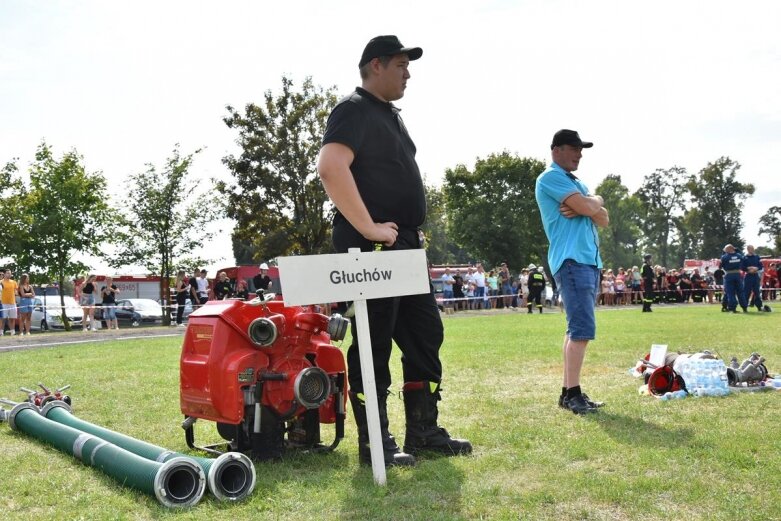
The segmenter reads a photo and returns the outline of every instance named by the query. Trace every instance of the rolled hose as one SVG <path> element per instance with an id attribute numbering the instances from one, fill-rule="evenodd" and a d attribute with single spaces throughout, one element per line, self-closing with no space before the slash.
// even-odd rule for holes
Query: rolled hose
<path id="1" fill-rule="evenodd" d="M 69 406 L 60 400 L 49 403 L 41 409 L 41 414 L 50 420 L 96 436 L 121 448 L 146 459 L 163 463 L 175 458 L 185 457 L 197 463 L 203 470 L 206 476 L 208 488 L 218 500 L 237 501 L 245 498 L 253 491 L 256 483 L 256 473 L 252 461 L 244 454 L 237 452 L 228 452 L 215 459 L 198 457 L 173 452 L 163 448 L 99 426 L 78 418 L 72 414 Z"/>
<path id="2" fill-rule="evenodd" d="M 95 436 L 45 418 L 31 403 L 21 403 L 14 407 L 9 416 L 9 423 L 12 429 L 20 431 L 48 444 L 65 453 L 73 456 L 88 465 L 97 468 L 123 485 L 154 495 L 160 503 L 167 507 L 191 507 L 198 503 L 205 493 L 205 477 L 201 467 L 186 458 L 174 458 L 164 463 L 151 461 L 121 448 Z"/>

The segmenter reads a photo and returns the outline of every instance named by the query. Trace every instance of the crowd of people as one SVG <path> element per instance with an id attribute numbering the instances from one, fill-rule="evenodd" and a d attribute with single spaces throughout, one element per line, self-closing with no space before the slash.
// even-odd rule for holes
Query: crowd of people
<path id="1" fill-rule="evenodd" d="M 644 263 L 651 272 L 646 278 L 638 266 L 600 269 L 598 290 L 596 302 L 597 306 L 618 307 L 622 306 L 654 304 L 700 302 L 719 304 L 728 309 L 725 291 L 725 280 L 726 270 L 720 267 L 667 268 L 663 266 Z M 526 308 L 529 314 L 535 307 L 540 313 L 545 305 L 558 306 L 559 294 L 555 284 L 540 267 L 532 264 L 524 268 L 517 275 L 510 275 L 506 262 L 486 272 L 481 263 L 465 268 L 446 268 L 440 279 L 442 290 L 442 305 L 455 311 L 498 309 L 504 308 L 517 309 Z M 745 297 L 746 307 L 754 300 L 754 291 L 763 302 L 776 300 L 781 291 L 777 264 L 771 262 L 766 269 L 757 269 L 757 287 L 742 284 L 737 299 Z M 746 281 L 747 265 L 740 276 L 741 281 Z M 749 275 L 749 281 L 754 284 L 753 277 Z M 546 287 L 552 288 L 546 296 Z M 752 254 L 754 247 L 748 246 Z M 650 255 L 644 259 L 650 261 Z"/>
<path id="2" fill-rule="evenodd" d="M 249 299 L 249 288 L 246 280 L 240 278 L 234 283 L 223 270 L 212 282 L 207 277 L 208 273 L 206 269 L 193 271 L 192 276 L 188 277 L 183 269 L 178 272 L 173 285 L 173 298 L 176 309 L 175 322 L 177 326 L 184 327 L 184 312 L 189 302 L 193 309 L 200 307 L 210 300 L 222 300 L 232 298 Z M 82 309 L 81 326 L 83 332 L 99 330 L 99 322 L 104 321 L 107 329 L 119 329 L 116 304 L 121 292 L 109 275 L 100 284 L 97 275 L 78 275 L 73 281 L 73 298 Z M 3 272 L 0 284 L 2 306 L 0 310 L 0 334 L 5 331 L 10 335 L 30 335 L 32 310 L 36 292 L 35 287 L 31 285 L 29 274 L 21 274 L 18 284 L 14 279 L 12 271 L 8 269 Z M 268 264 L 263 263 L 253 280 L 254 288 L 268 290 L 271 286 Z M 97 318 L 95 310 L 100 310 Z"/>

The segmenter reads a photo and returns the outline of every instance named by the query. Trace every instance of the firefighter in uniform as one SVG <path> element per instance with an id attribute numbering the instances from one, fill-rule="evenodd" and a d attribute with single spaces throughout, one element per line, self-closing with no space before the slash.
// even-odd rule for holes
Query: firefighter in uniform
<path id="1" fill-rule="evenodd" d="M 755 306 L 760 311 L 770 311 L 768 306 L 763 307 L 761 297 L 760 282 L 762 279 L 764 268 L 759 256 L 754 253 L 754 248 L 751 244 L 746 247 L 747 253 L 743 258 L 741 269 L 745 274 L 743 281 L 744 291 L 744 301 L 749 305 Z M 753 292 L 753 298 L 749 302 L 749 297 Z"/>
<path id="2" fill-rule="evenodd" d="M 727 303 L 727 307 L 721 310 L 735 313 L 738 302 L 745 313 L 747 311 L 747 305 L 743 288 L 743 282 L 741 272 L 741 267 L 743 263 L 743 255 L 737 251 L 732 244 L 727 244 L 724 248 L 724 253 L 721 258 L 720 262 L 720 266 L 725 272 L 724 280 L 725 296 Z"/>
<path id="3" fill-rule="evenodd" d="M 416 148 L 393 102 L 403 97 L 409 77 L 408 65 L 422 56 L 420 47 L 404 48 L 396 36 L 387 35 L 374 38 L 366 46 L 359 62 L 362 85 L 335 106 L 329 117 L 318 164 L 318 171 L 325 189 L 337 209 L 333 225 L 333 242 L 337 252 L 346 253 L 350 247 L 359 247 L 362 251 L 419 249 L 423 247 L 419 230 L 426 218 L 426 203 L 424 186 L 415 158 Z M 472 444 L 467 440 L 454 438 L 438 424 L 438 403 L 441 398 L 442 365 L 439 354 L 444 332 L 432 287 L 428 293 L 367 300 L 369 325 L 385 465 L 415 465 L 415 454 L 432 451 L 447 455 L 472 453 Z M 371 463 L 367 421 L 355 322 L 352 318 L 353 340 L 347 351 L 349 395 L 358 430 L 359 454 L 361 463 Z M 387 398 L 391 383 L 390 360 L 393 341 L 402 350 L 403 393 L 406 421 L 404 453 L 399 447 L 389 429 Z"/>
<path id="4" fill-rule="evenodd" d="M 643 282 L 643 305 L 642 312 L 653 312 L 651 307 L 655 297 L 654 290 L 654 280 L 655 276 L 653 267 L 651 265 L 651 259 L 652 257 L 649 253 L 644 256 L 644 263 L 641 271 L 641 275 Z"/>
<path id="5" fill-rule="evenodd" d="M 529 294 L 527 306 L 529 315 L 533 313 L 532 308 L 534 302 L 541 315 L 543 312 L 542 297 L 546 285 L 544 275 L 537 268 L 536 264 L 530 264 L 528 267 L 529 272 L 527 286 L 528 286 Z"/>

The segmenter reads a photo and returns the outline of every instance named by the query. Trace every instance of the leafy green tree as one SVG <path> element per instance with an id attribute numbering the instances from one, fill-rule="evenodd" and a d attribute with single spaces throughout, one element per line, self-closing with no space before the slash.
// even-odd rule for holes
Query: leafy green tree
<path id="1" fill-rule="evenodd" d="M 668 169 L 658 169 L 645 177 L 642 185 L 634 195 L 641 201 L 640 228 L 643 233 L 642 245 L 646 253 L 651 253 L 661 265 L 666 266 L 671 259 L 670 252 L 670 241 L 675 238 L 678 220 L 682 212 L 686 198 L 686 171 L 683 167 L 674 166 Z"/>
<path id="2" fill-rule="evenodd" d="M 27 188 L 17 174 L 18 170 L 15 159 L 5 165 L 0 171 L 0 221 L 2 224 L 3 238 L 0 242 L 0 270 L 7 268 L 30 272 L 31 264 L 29 245 L 30 237 L 29 232 L 32 216 L 26 209 L 28 194 Z"/>
<path id="3" fill-rule="evenodd" d="M 622 184 L 621 176 L 611 174 L 606 177 L 594 191 L 603 198 L 605 207 L 609 211 L 610 223 L 606 228 L 599 228 L 600 246 L 600 252 L 605 266 L 612 267 L 631 266 L 640 262 L 638 248 L 641 233 L 638 225 L 641 203 L 637 197 L 630 195 L 628 188 Z"/>
<path id="4" fill-rule="evenodd" d="M 314 86 L 310 77 L 305 80 L 300 90 L 295 90 L 292 80 L 282 77 L 282 92 L 276 96 L 270 91 L 266 91 L 263 105 L 247 104 L 243 114 L 230 106 L 226 107 L 229 115 L 223 119 L 229 128 L 237 130 L 239 134 L 237 141 L 242 151 L 238 156 L 230 155 L 222 160 L 233 176 L 232 182 L 218 182 L 217 189 L 225 198 L 227 215 L 236 221 L 235 238 L 242 243 L 247 243 L 256 254 L 255 261 L 287 254 L 314 254 L 332 251 L 330 232 L 333 210 L 316 171 L 316 161 L 329 112 L 336 102 L 333 87 L 327 90 Z"/>
<path id="5" fill-rule="evenodd" d="M 220 216 L 221 208 L 207 199 L 210 190 L 207 185 L 205 192 L 198 193 L 199 186 L 203 191 L 201 183 L 189 173 L 194 157 L 200 150 L 182 157 L 177 144 L 161 170 L 148 163 L 146 171 L 131 175 L 128 198 L 133 202 L 122 214 L 113 241 L 119 248 L 110 260 L 111 266 L 142 265 L 151 273 L 161 275 L 160 300 L 166 304 L 169 300 L 169 281 L 177 270 L 202 266 L 206 261 L 192 256 L 191 252 L 214 236 L 204 226 Z M 164 324 L 170 324 L 170 315 L 163 313 Z"/>
<path id="6" fill-rule="evenodd" d="M 670 252 L 673 264 L 673 266 L 682 266 L 686 258 L 700 258 L 700 254 L 705 236 L 705 230 L 702 220 L 702 213 L 698 207 L 692 207 L 687 209 L 683 216 L 676 220 L 676 239 L 671 245 Z"/>
<path id="7" fill-rule="evenodd" d="M 104 246 L 115 218 L 110 208 L 105 179 L 101 172 L 87 173 L 83 164 L 83 158 L 74 150 L 66 153 L 59 159 L 55 158 L 50 147 L 44 141 L 37 149 L 34 161 L 30 168 L 30 190 L 25 202 L 25 209 L 33 218 L 28 231 L 29 237 L 34 238 L 27 243 L 31 258 L 30 264 L 43 270 L 50 279 L 56 280 L 60 288 L 65 288 L 65 278 L 89 269 L 87 265 L 75 258 L 78 253 L 100 257 L 105 257 Z M 64 310 L 64 298 L 61 290 L 62 319 L 66 329 L 70 330 L 70 324 Z"/>
<path id="8" fill-rule="evenodd" d="M 727 157 L 722 157 L 703 168 L 696 176 L 691 176 L 686 186 L 691 194 L 693 204 L 699 209 L 702 228 L 704 232 L 702 244 L 699 254 L 699 258 L 710 258 L 719 256 L 725 243 L 730 243 L 740 250 L 745 243 L 740 236 L 742 225 L 742 210 L 746 199 L 755 192 L 755 187 L 751 184 L 738 182 L 736 178 L 741 165 Z"/>
<path id="9" fill-rule="evenodd" d="M 448 236 L 476 259 L 482 259 L 490 267 L 506 260 L 510 266 L 518 267 L 533 262 L 538 264 L 547 262 L 547 243 L 534 193 L 536 177 L 544 170 L 545 164 L 537 159 L 517 157 L 505 151 L 476 161 L 474 171 L 470 171 L 463 164 L 447 170 L 443 187 L 447 208 Z"/>
<path id="10" fill-rule="evenodd" d="M 439 265 L 446 264 L 459 264 L 468 262 L 469 258 L 467 254 L 450 240 L 447 233 L 447 218 L 445 196 L 442 188 L 424 184 L 427 206 L 427 218 L 422 228 L 427 239 L 427 256 L 430 263 Z"/>
<path id="11" fill-rule="evenodd" d="M 773 246 L 773 251 L 772 255 L 781 255 L 781 206 L 772 206 L 759 220 L 760 227 L 759 232 L 760 235 L 767 235 Z"/>

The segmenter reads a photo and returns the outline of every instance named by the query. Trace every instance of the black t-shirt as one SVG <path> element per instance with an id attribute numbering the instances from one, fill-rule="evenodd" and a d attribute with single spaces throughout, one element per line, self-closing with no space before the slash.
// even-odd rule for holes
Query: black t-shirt
<path id="1" fill-rule="evenodd" d="M 198 290 L 197 279 L 194 277 L 190 277 L 192 278 L 189 278 L 190 292 L 192 296 L 193 292 L 196 296 L 198 294 Z"/>
<path id="2" fill-rule="evenodd" d="M 265 291 L 269 289 L 271 281 L 270 277 L 268 275 L 264 275 L 258 274 L 253 279 L 253 284 L 256 291 L 261 289 Z"/>
<path id="3" fill-rule="evenodd" d="M 102 295 L 102 300 L 103 304 L 116 304 L 116 297 L 114 292 L 106 292 L 107 287 L 105 286 L 101 289 Z M 110 287 L 111 289 L 116 290 L 117 286 L 113 284 Z"/>
<path id="4" fill-rule="evenodd" d="M 339 143 L 347 146 L 354 152 L 354 159 L 350 168 L 362 199 L 375 222 L 395 222 L 401 227 L 416 229 L 422 225 L 426 216 L 426 204 L 423 183 L 415 158 L 416 149 L 399 114 L 399 109 L 388 102 L 383 102 L 361 87 L 340 101 L 329 117 L 322 144 Z M 343 224 L 347 221 L 337 212 L 334 224 Z"/>
<path id="5" fill-rule="evenodd" d="M 214 289 L 215 298 L 218 300 L 221 300 L 227 297 L 230 297 L 232 290 L 230 281 L 226 280 L 227 281 L 219 281 L 215 284 Z"/>
<path id="6" fill-rule="evenodd" d="M 93 294 L 95 287 L 93 283 L 86 283 L 83 287 L 82 292 L 83 294 L 87 294 L 88 295 Z"/>

